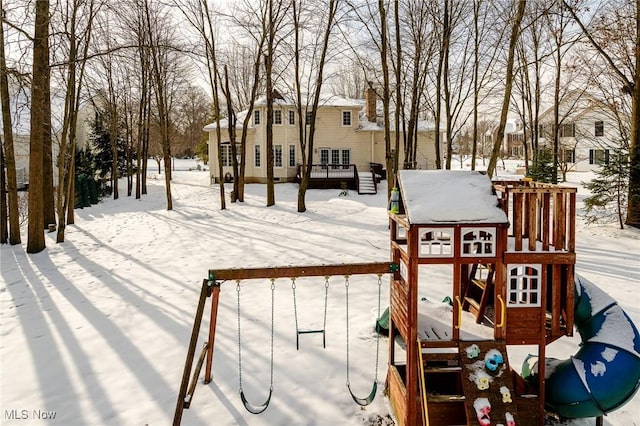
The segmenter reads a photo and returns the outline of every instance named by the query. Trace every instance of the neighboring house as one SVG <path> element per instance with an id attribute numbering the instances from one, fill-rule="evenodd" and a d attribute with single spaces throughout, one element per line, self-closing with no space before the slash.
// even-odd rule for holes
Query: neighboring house
<path id="1" fill-rule="evenodd" d="M 314 140 L 312 176 L 328 171 L 340 171 L 345 175 L 351 171 L 362 174 L 369 173 L 375 163 L 380 170 L 385 163 L 385 151 L 384 130 L 378 108 L 378 102 L 373 89 L 368 89 L 364 100 L 335 96 L 322 98 L 317 111 Z M 294 103 L 286 100 L 274 91 L 273 131 L 274 177 L 276 182 L 297 182 L 303 154 L 300 149 L 298 127 L 299 117 Z M 245 183 L 265 183 L 267 179 L 266 157 L 266 97 L 262 96 L 256 101 L 247 133 Z M 419 124 L 417 148 L 417 169 L 435 169 L 434 127 L 421 120 Z M 204 127 L 209 134 L 209 153 L 211 182 L 219 182 L 218 169 L 216 122 Z M 232 174 L 231 152 L 228 131 L 228 121 L 223 119 L 221 125 L 223 179 L 229 180 Z M 240 143 L 243 120 L 248 112 L 244 111 L 237 115 L 236 144 Z M 403 164 L 404 154 L 401 148 L 399 164 Z M 306 121 L 310 116 L 310 110 L 302 119 Z M 396 135 L 392 132 L 392 140 Z"/>
<path id="2" fill-rule="evenodd" d="M 618 123 L 611 109 L 602 101 L 587 93 L 575 93 L 560 101 L 559 117 L 561 121 L 559 127 L 560 161 L 568 164 L 569 170 L 580 171 L 588 171 L 596 169 L 604 162 L 608 162 L 610 150 L 620 144 L 621 137 Z M 541 131 L 542 138 L 539 144 L 550 146 L 553 142 L 552 130 L 553 122 L 553 106 L 540 115 Z"/>
<path id="3" fill-rule="evenodd" d="M 523 139 L 523 129 L 522 122 L 518 119 L 508 118 L 505 124 L 503 141 L 502 142 L 502 155 L 506 158 L 520 159 L 524 158 Z M 499 127 L 499 122 L 492 122 L 489 129 L 485 133 L 480 135 L 481 140 L 479 141 L 483 148 L 483 152 L 490 154 L 493 147 L 494 142 L 497 138 Z"/>

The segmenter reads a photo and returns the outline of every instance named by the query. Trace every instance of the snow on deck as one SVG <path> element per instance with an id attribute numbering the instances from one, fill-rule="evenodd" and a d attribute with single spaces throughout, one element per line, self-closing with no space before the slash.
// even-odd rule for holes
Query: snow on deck
<path id="1" fill-rule="evenodd" d="M 508 219 L 498 204 L 498 199 L 493 190 L 492 182 L 488 176 L 475 171 L 427 170 L 401 170 L 398 174 L 400 189 L 409 222 L 413 224 L 483 223 L 507 223 Z"/>

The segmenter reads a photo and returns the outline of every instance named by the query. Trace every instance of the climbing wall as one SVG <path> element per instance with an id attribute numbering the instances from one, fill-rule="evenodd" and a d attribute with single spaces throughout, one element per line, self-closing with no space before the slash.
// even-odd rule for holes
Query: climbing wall
<path id="1" fill-rule="evenodd" d="M 506 344 L 494 341 L 480 341 L 472 342 L 460 342 L 460 365 L 462 369 L 462 385 L 465 397 L 465 405 L 470 425 L 495 426 L 499 425 L 508 426 L 522 425 L 518 419 L 513 381 L 513 373 L 510 368 L 507 356 Z"/>

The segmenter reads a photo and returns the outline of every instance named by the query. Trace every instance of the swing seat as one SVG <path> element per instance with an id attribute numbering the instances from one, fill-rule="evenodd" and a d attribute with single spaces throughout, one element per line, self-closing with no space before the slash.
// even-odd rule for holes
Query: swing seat
<path id="1" fill-rule="evenodd" d="M 367 406 L 372 403 L 374 399 L 377 392 L 377 381 L 374 381 L 371 392 L 370 393 L 366 398 L 360 398 L 355 395 L 354 394 L 351 389 L 349 384 L 347 384 L 348 389 L 350 394 L 352 398 L 358 405 L 363 406 Z"/>
<path id="2" fill-rule="evenodd" d="M 266 410 L 270 402 L 272 394 L 273 388 L 270 388 L 268 398 L 263 404 L 259 406 L 255 406 L 248 402 L 242 390 L 240 392 L 241 399 L 243 404 L 247 411 L 253 414 L 260 414 Z"/>
<path id="3" fill-rule="evenodd" d="M 324 329 L 320 329 L 314 330 L 310 329 L 306 329 L 304 330 L 297 330 L 296 341 L 296 349 L 299 350 L 299 336 L 302 334 L 317 334 L 322 333 L 323 341 L 323 348 L 326 348 L 326 334 Z"/>

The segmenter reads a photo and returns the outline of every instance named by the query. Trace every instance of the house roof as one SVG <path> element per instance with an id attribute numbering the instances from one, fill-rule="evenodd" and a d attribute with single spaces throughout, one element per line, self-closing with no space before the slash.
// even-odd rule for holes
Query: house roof
<path id="1" fill-rule="evenodd" d="M 473 224 L 495 224 L 508 223 L 508 218 L 504 212 L 499 206 L 498 199 L 494 192 L 491 180 L 488 176 L 477 171 L 427 170 L 399 170 L 398 175 L 398 182 L 408 221 L 412 224 L 429 224 L 438 225 L 468 223 Z"/>
<path id="2" fill-rule="evenodd" d="M 320 97 L 319 108 L 350 108 L 359 110 L 359 118 L 360 126 L 355 130 L 364 131 L 384 131 L 384 126 L 369 121 L 366 115 L 365 100 L 349 98 L 337 95 L 324 95 Z M 295 102 L 278 93 L 278 96 L 273 100 L 274 106 L 287 107 L 295 107 Z M 436 130 L 432 122 L 425 120 L 418 120 L 418 131 L 423 132 Z M 242 122 L 248 111 L 248 109 L 238 113 L 236 126 L 237 130 L 242 128 Z M 254 106 L 259 108 L 267 105 L 265 94 L 256 99 Z M 204 130 L 210 132 L 216 130 L 216 122 L 205 125 Z M 377 116 L 382 117 L 382 102 L 378 99 L 377 106 Z M 220 119 L 220 124 L 223 129 L 228 127 L 228 119 Z M 395 125 L 393 118 L 393 111 L 390 111 L 391 116 L 390 127 L 393 129 Z M 251 122 L 249 128 L 253 128 Z"/>

